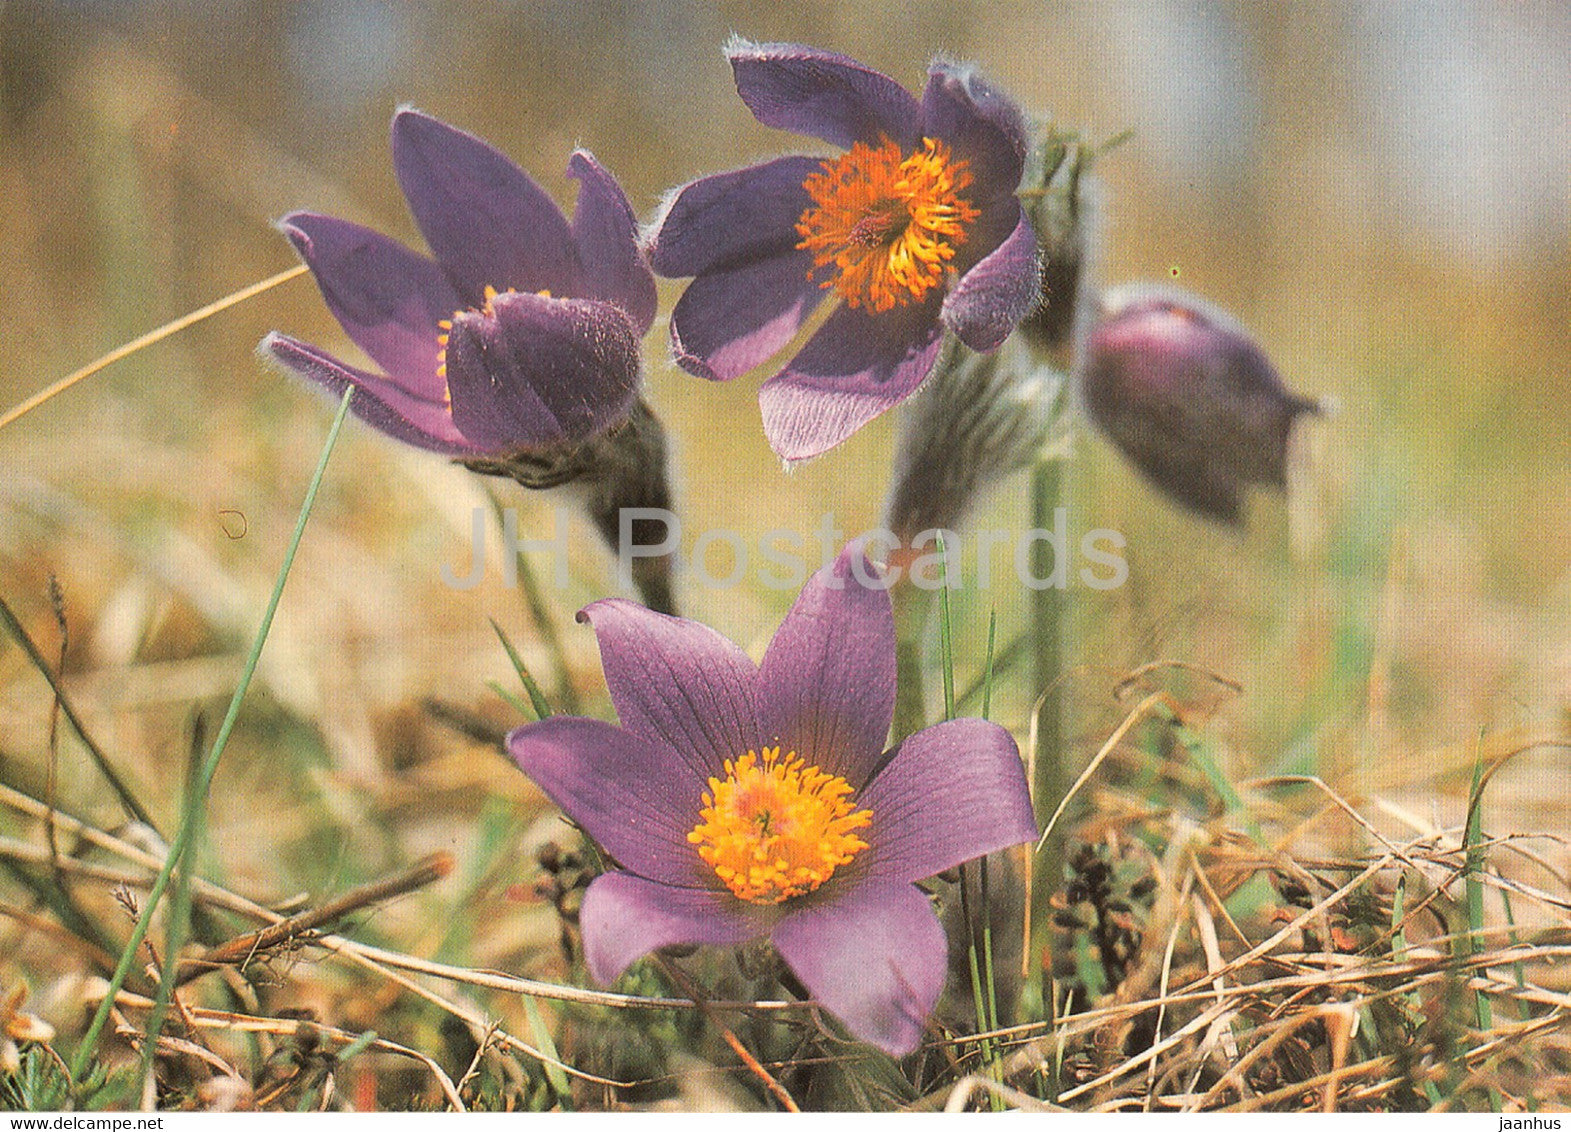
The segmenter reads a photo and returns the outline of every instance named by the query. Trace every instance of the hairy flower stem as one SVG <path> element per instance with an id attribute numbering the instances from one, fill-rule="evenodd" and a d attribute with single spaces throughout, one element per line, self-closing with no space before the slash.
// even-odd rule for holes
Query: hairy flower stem
<path id="1" fill-rule="evenodd" d="M 926 726 L 926 717 L 921 640 L 932 594 L 908 583 L 896 585 L 893 590 L 896 643 L 897 684 L 891 743 L 895 744 Z"/>
<path id="2" fill-rule="evenodd" d="M 476 473 L 509 477 L 532 491 L 573 484 L 580 494 L 588 517 L 620 563 L 628 560 L 633 583 L 646 607 L 675 616 L 677 609 L 672 583 L 672 555 L 631 557 L 632 546 L 659 545 L 667 532 L 659 519 L 627 518 L 622 512 L 631 509 L 671 510 L 672 498 L 667 476 L 667 449 L 663 427 L 648 405 L 639 400 L 625 424 L 581 444 L 502 457 L 469 458 L 460 462 Z"/>

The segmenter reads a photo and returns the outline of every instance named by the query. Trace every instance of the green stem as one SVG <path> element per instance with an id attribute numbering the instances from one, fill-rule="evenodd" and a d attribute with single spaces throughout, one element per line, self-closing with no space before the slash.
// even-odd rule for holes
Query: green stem
<path id="1" fill-rule="evenodd" d="M 1050 587 L 1033 590 L 1031 597 L 1031 648 L 1034 692 L 1040 699 L 1034 774 L 1031 789 L 1039 825 L 1045 825 L 1069 787 L 1063 740 L 1064 729 L 1063 664 L 1065 623 L 1069 608 L 1066 591 Z M 1035 954 L 1048 944 L 1052 912 L 1050 901 L 1063 877 L 1063 839 L 1056 836 L 1038 852 L 1035 862 L 1031 912 L 1034 938 L 1026 942 Z M 1033 467 L 1031 489 L 1031 527 L 1049 531 L 1064 494 L 1064 460 L 1043 458 Z M 1032 576 L 1046 580 L 1061 564 L 1054 562 L 1054 544 L 1040 538 L 1032 544 Z M 1032 982 L 1042 977 L 1040 966 L 1033 964 Z"/>
<path id="2" fill-rule="evenodd" d="M 896 586 L 892 593 L 896 631 L 897 688 L 892 731 L 892 742 L 897 744 L 926 725 L 926 716 L 921 641 L 931 594 L 912 585 L 903 583 Z"/>
<path id="3" fill-rule="evenodd" d="M 1049 587 L 1032 591 L 1031 612 L 1033 669 L 1036 692 L 1042 698 L 1038 731 L 1039 740 L 1034 795 L 1039 816 L 1051 815 L 1066 789 L 1062 762 L 1063 698 L 1062 694 L 1063 624 L 1067 609 L 1066 591 Z M 1041 461 L 1033 468 L 1031 522 L 1034 529 L 1052 530 L 1054 513 L 1063 495 L 1062 460 L 1050 459 Z M 1046 579 L 1058 564 L 1052 560 L 1055 552 L 1051 543 L 1040 538 L 1032 544 L 1032 575 Z"/>
<path id="4" fill-rule="evenodd" d="M 330 457 L 350 405 L 353 393 L 352 387 L 344 393 L 307 491 L 295 528 L 240 679 L 209 754 L 202 767 L 192 793 L 195 798 L 205 799 L 239 714 L 239 710 L 257 665 Z M 163 864 L 148 893 L 142 909 L 102 999 L 73 1058 L 70 1068 L 72 1081 L 81 1082 L 90 1063 L 111 1010 L 150 927 L 153 913 L 167 888 L 174 871 L 184 855 L 196 829 L 199 806 L 189 806 Z"/>
<path id="5" fill-rule="evenodd" d="M 971 895 L 971 867 L 969 863 L 961 867 L 960 881 L 961 914 L 966 928 L 968 951 L 968 964 L 977 1029 L 978 1033 L 988 1033 L 992 1028 L 988 1014 L 988 995 L 983 982 L 983 971 L 987 962 L 982 958 L 982 949 L 978 941 L 978 930 Z M 979 1044 L 984 1064 L 991 1065 L 993 1058 L 993 1041 L 989 1038 L 983 1038 Z"/>
<path id="6" fill-rule="evenodd" d="M 154 1072 L 159 1039 L 178 980 L 178 957 L 190 931 L 192 907 L 192 883 L 196 851 L 190 849 L 182 858 L 170 900 L 170 910 L 166 918 L 165 948 L 161 968 L 159 984 L 144 1031 L 141 1074 L 144 1083 Z M 198 715 L 192 734 L 192 742 L 187 767 L 183 820 L 189 818 L 193 825 L 192 842 L 200 841 L 205 822 L 205 796 L 196 791 L 205 736 L 202 720 Z"/>
<path id="7" fill-rule="evenodd" d="M 1482 796 L 1485 780 L 1482 752 L 1476 750 L 1464 837 L 1465 859 L 1465 895 L 1468 929 L 1462 936 L 1459 949 L 1464 957 L 1476 956 L 1483 950 L 1484 896 L 1482 877 L 1486 867 L 1486 851 L 1482 829 Z M 1473 991 L 1475 1021 L 1480 1032 L 1487 1034 L 1494 1029 L 1492 1004 L 1485 990 L 1477 989 Z M 1499 1089 L 1492 1083 L 1487 1087 L 1492 1111 L 1499 1112 L 1502 1108 L 1502 1096 Z"/>

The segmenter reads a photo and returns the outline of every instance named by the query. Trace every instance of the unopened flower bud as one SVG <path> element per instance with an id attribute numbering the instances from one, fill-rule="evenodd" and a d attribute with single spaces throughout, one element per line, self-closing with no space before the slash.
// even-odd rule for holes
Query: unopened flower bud
<path id="1" fill-rule="evenodd" d="M 1079 376 L 1084 400 L 1091 417 L 1151 483 L 1174 500 L 1206 516 L 1229 523 L 1240 522 L 1244 487 L 1253 484 L 1285 489 L 1289 437 L 1299 415 L 1322 411 L 1319 402 L 1288 393 L 1264 352 L 1244 328 L 1224 312 L 1183 291 L 1148 285 L 1129 285 L 1104 294 L 1098 317 L 1086 340 Z"/>
<path id="2" fill-rule="evenodd" d="M 935 367 L 934 375 L 910 404 L 901 434 L 893 482 L 886 508 L 886 526 L 908 547 L 924 530 L 957 530 L 984 489 L 1035 460 L 1057 418 L 1064 378 L 1059 372 L 1033 358 L 1014 338 L 994 353 L 983 355 L 952 342 Z"/>
<path id="3" fill-rule="evenodd" d="M 1084 282 L 1090 271 L 1094 214 L 1092 187 L 1088 174 L 1097 152 L 1073 135 L 1039 127 L 1039 139 L 1027 158 L 1019 196 L 1037 237 L 1042 260 L 1041 303 L 1020 323 L 1019 332 L 1033 349 L 1067 369 L 1070 364 L 1077 326 L 1085 314 Z"/>

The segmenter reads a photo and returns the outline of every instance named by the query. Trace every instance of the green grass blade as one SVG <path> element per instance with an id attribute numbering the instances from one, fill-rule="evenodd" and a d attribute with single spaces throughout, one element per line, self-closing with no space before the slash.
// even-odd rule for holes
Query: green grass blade
<path id="1" fill-rule="evenodd" d="M 1227 812 L 1231 814 L 1238 814 L 1246 811 L 1245 804 L 1217 760 L 1215 742 L 1206 734 L 1180 724 L 1174 724 L 1176 736 L 1189 756 L 1192 763 L 1198 769 L 1221 800 Z"/>
<path id="2" fill-rule="evenodd" d="M 500 683 L 494 680 L 486 680 L 486 686 L 503 700 L 519 714 L 526 717 L 535 713 L 534 708 L 514 693 L 502 687 Z"/>
<path id="3" fill-rule="evenodd" d="M 150 1079 L 154 1069 L 159 1039 L 176 986 L 180 952 L 190 932 L 192 907 L 192 877 L 196 855 L 195 849 L 188 849 L 183 857 L 175 879 L 166 926 L 166 936 L 159 983 L 144 1031 L 141 1072 L 144 1083 Z M 190 751 L 186 772 L 186 787 L 182 821 L 190 820 L 192 827 L 192 844 L 200 841 L 205 824 L 205 796 L 197 792 L 205 739 L 202 717 L 198 715 L 192 730 Z"/>
<path id="4" fill-rule="evenodd" d="M 549 702 L 513 645 L 500 626 L 494 619 L 489 619 L 492 627 L 507 654 L 514 669 L 529 696 L 535 717 L 541 721 L 553 714 Z"/>
<path id="5" fill-rule="evenodd" d="M 1482 844 L 1481 815 L 1481 793 L 1483 781 L 1483 765 L 1481 755 L 1475 759 L 1464 838 L 1465 902 L 1468 930 L 1461 943 L 1464 956 L 1472 956 L 1483 949 L 1484 894 L 1481 876 L 1485 866 L 1486 854 Z M 1492 1011 L 1487 997 L 1480 992 L 1474 992 L 1476 1023 L 1484 1032 L 1492 1028 Z"/>
<path id="6" fill-rule="evenodd" d="M 995 607 L 990 609 L 985 660 L 982 680 L 983 696 L 981 711 L 981 718 L 986 719 L 990 718 L 994 675 L 997 617 L 997 611 Z"/>
<path id="7" fill-rule="evenodd" d="M 1021 632 L 996 651 L 990 671 L 984 669 L 957 697 L 957 711 L 964 712 L 975 701 L 989 691 L 990 687 L 996 684 L 997 679 L 1012 670 L 1027 653 L 1028 635 Z"/>
<path id="8" fill-rule="evenodd" d="M 158 833 L 158 828 L 149 813 L 119 777 L 106 755 L 87 731 L 54 672 L 7 603 L 0 597 L 0 622 L 28 656 L 29 660 L 49 684 L 61 711 L 87 750 L 96 767 L 114 792 L 129 817 L 146 825 Z"/>
<path id="9" fill-rule="evenodd" d="M 538 1048 L 551 1060 L 543 1061 L 542 1066 L 548 1081 L 557 1098 L 559 1104 L 565 1112 L 573 1109 L 571 1087 L 565 1074 L 558 1063 L 561 1059 L 549 1028 L 544 1025 L 535 1000 L 526 995 L 523 1000 L 532 1035 Z"/>
<path id="10" fill-rule="evenodd" d="M 579 714 L 579 707 L 565 650 L 562 644 L 538 579 L 526 554 L 520 549 L 515 549 L 516 577 L 526 607 L 557 670 L 557 693 L 559 700 L 568 714 Z M 501 503 L 494 492 L 487 490 L 498 525 L 509 530 Z"/>
<path id="11" fill-rule="evenodd" d="M 205 799 L 237 719 L 242 702 L 253 677 L 307 523 L 353 395 L 353 388 L 345 390 L 308 489 L 274 586 L 239 681 L 207 759 L 202 766 L 193 794 Z M 103 997 L 73 1057 L 70 1068 L 73 1081 L 80 1081 L 89 1066 L 116 998 L 125 981 L 150 926 L 154 912 L 190 842 L 195 828 L 197 807 L 190 808 L 170 847 L 164 864 L 148 892 L 140 913 Z"/>
<path id="12" fill-rule="evenodd" d="M 937 540 L 937 549 L 943 568 L 942 586 L 940 596 L 940 643 L 946 720 L 954 720 L 956 704 L 953 655 L 953 641 L 947 550 L 943 539 L 940 535 Z"/>
<path id="13" fill-rule="evenodd" d="M 1460 943 L 1463 956 L 1474 956 L 1484 949 L 1484 888 L 1481 878 L 1486 865 L 1486 851 L 1483 844 L 1482 823 L 1482 792 L 1485 778 L 1481 746 L 1476 752 L 1470 791 L 1464 840 L 1465 904 L 1469 929 Z M 1481 1034 L 1489 1034 L 1493 1029 L 1492 1003 L 1482 989 L 1473 991 L 1475 1021 Z M 1492 1085 L 1488 1089 L 1492 1111 L 1501 1112 L 1502 1099 L 1498 1090 Z"/>

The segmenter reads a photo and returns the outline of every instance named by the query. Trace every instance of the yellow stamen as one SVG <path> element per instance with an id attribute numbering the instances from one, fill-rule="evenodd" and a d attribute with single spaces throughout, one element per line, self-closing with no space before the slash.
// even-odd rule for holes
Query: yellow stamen
<path id="1" fill-rule="evenodd" d="M 754 904 L 775 904 L 816 890 L 841 866 L 847 864 L 868 845 L 854 831 L 867 827 L 873 818 L 870 810 L 853 810 L 851 786 L 842 778 L 808 765 L 792 751 L 782 758 L 778 746 L 725 761 L 725 778 L 710 777 L 698 823 L 688 835 L 701 857 L 736 896 Z"/>
<path id="2" fill-rule="evenodd" d="M 831 268 L 819 285 L 836 290 L 849 307 L 867 306 L 879 313 L 919 300 L 943 281 L 946 269 L 980 212 L 958 194 L 973 182 L 967 161 L 954 159 L 946 143 L 924 137 L 921 149 L 905 157 L 897 143 L 885 137 L 876 149 L 859 141 L 838 160 L 828 160 L 802 184 L 814 203 L 800 216 L 795 229 L 802 238 L 797 247 L 814 253 L 814 273 Z"/>

